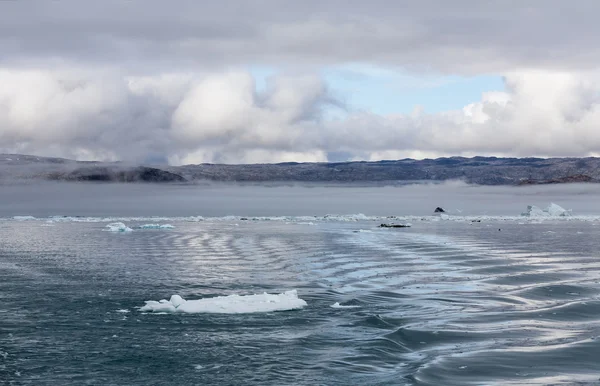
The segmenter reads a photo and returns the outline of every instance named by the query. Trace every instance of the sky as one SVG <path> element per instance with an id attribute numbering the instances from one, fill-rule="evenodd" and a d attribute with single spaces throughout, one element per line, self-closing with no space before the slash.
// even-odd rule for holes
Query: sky
<path id="1" fill-rule="evenodd" d="M 598 42 L 600 3 L 595 0 L 465 1 L 428 0 L 414 1 L 374 0 L 266 0 L 176 1 L 146 0 L 13 0 L 0 2 L 0 153 L 21 153 L 89 160 L 182 164 L 217 163 L 313 162 L 466 156 L 596 156 L 600 154 L 600 47 Z"/>

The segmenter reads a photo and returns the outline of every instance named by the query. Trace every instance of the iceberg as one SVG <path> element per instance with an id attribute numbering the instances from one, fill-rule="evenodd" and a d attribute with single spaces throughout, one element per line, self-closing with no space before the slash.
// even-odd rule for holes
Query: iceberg
<path id="1" fill-rule="evenodd" d="M 535 205 L 527 205 L 527 211 L 521 214 L 522 216 L 533 217 L 565 217 L 571 215 L 571 211 L 563 208 L 555 203 L 551 203 L 547 208 L 543 210 Z"/>
<path id="2" fill-rule="evenodd" d="M 132 232 L 133 230 L 121 222 L 115 222 L 106 225 L 107 230 L 113 232 Z"/>
<path id="3" fill-rule="evenodd" d="M 187 301 L 178 295 L 173 295 L 168 301 L 164 299 L 159 301 L 145 301 L 146 304 L 139 309 L 143 312 L 164 313 L 212 313 L 229 314 L 258 313 L 293 310 L 300 309 L 308 304 L 302 299 L 298 298 L 297 290 L 291 290 L 280 294 L 268 294 L 268 293 L 249 295 L 235 295 L 213 297 Z"/>
<path id="4" fill-rule="evenodd" d="M 172 229 L 176 228 L 172 225 L 170 224 L 143 224 L 145 225 L 141 225 L 137 228 L 142 229 Z"/>
<path id="5" fill-rule="evenodd" d="M 552 216 L 570 216 L 571 212 L 570 210 L 566 210 L 558 205 L 554 203 L 552 203 L 544 210 Z"/>

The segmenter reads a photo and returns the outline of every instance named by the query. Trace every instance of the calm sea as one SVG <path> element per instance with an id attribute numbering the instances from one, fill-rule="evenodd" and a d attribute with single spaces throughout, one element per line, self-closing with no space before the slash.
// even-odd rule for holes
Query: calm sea
<path id="1" fill-rule="evenodd" d="M 396 187 L 343 186 L 245 186 L 223 185 L 177 186 L 80 184 L 0 185 L 0 385 L 497 385 L 600 384 L 600 187 L 595 185 L 513 188 L 477 187 L 455 184 Z M 225 313 L 141 313 L 145 301 L 167 299 L 176 293 L 189 301 L 227 295 L 226 301 L 246 302 L 246 295 L 292 291 L 307 304 L 301 309 L 273 312 Z M 544 208 L 552 201 L 572 211 L 572 217 L 520 217 L 530 203 Z M 106 224 L 120 222 L 133 231 L 110 231 Z M 381 223 L 409 224 L 410 228 L 378 228 Z M 173 228 L 141 229 L 146 224 L 172 224 Z M 447 215 L 432 216 L 437 205 L 447 210 Z"/>

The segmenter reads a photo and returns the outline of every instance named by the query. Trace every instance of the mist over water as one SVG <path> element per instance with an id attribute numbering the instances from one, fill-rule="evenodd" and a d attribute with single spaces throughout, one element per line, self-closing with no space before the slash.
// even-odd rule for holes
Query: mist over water
<path id="1" fill-rule="evenodd" d="M 118 385 L 497 385 L 595 384 L 600 377 L 597 359 L 600 354 L 600 265 L 598 261 L 600 222 L 600 188 L 596 185 L 540 186 L 518 188 L 469 186 L 459 183 L 394 187 L 356 186 L 144 185 L 38 183 L 0 186 L 0 384 L 19 385 L 101 384 Z M 146 300 L 168 299 L 176 293 L 189 301 L 219 296 L 224 311 L 235 311 L 228 299 L 243 302 L 245 294 L 282 294 L 293 289 L 307 305 L 290 311 L 255 312 L 246 304 L 247 313 L 161 313 L 141 312 Z M 529 203 L 544 207 L 552 201 L 574 212 L 572 217 L 542 218 L 519 217 Z M 412 228 L 379 229 L 380 222 L 409 222 Z M 451 216 L 432 216 L 436 206 L 444 207 Z M 324 216 L 328 214 L 365 214 L 365 216 Z M 125 228 L 107 224 L 119 220 Z"/>
<path id="2" fill-rule="evenodd" d="M 453 214 L 474 215 L 519 215 L 530 204 L 541 206 L 554 202 L 581 215 L 600 214 L 600 184 L 553 185 L 518 187 L 469 185 L 459 182 L 389 186 L 340 184 L 322 185 L 317 184 L 295 185 L 274 185 L 270 186 L 225 184 L 181 185 L 82 183 L 34 183 L 0 185 L 0 216 L 30 215 L 35 216 L 67 215 L 74 216 L 200 216 L 219 217 L 231 215 L 246 216 L 305 216 L 331 214 L 350 214 L 361 213 L 374 216 L 401 215 L 429 216 L 438 205 Z"/>

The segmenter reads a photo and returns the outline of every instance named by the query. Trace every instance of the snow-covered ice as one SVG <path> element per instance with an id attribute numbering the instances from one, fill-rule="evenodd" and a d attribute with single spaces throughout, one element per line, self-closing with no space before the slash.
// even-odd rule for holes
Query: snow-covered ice
<path id="1" fill-rule="evenodd" d="M 113 232 L 132 232 L 133 230 L 121 222 L 115 222 L 106 225 L 107 230 Z"/>
<path id="2" fill-rule="evenodd" d="M 291 290 L 280 294 L 268 294 L 268 293 L 249 295 L 235 295 L 213 297 L 187 301 L 178 295 L 171 296 L 170 300 L 150 301 L 146 301 L 146 305 L 139 309 L 143 312 L 166 313 L 220 313 L 225 314 L 258 313 L 301 309 L 308 304 L 302 299 L 298 298 L 297 290 Z"/>

